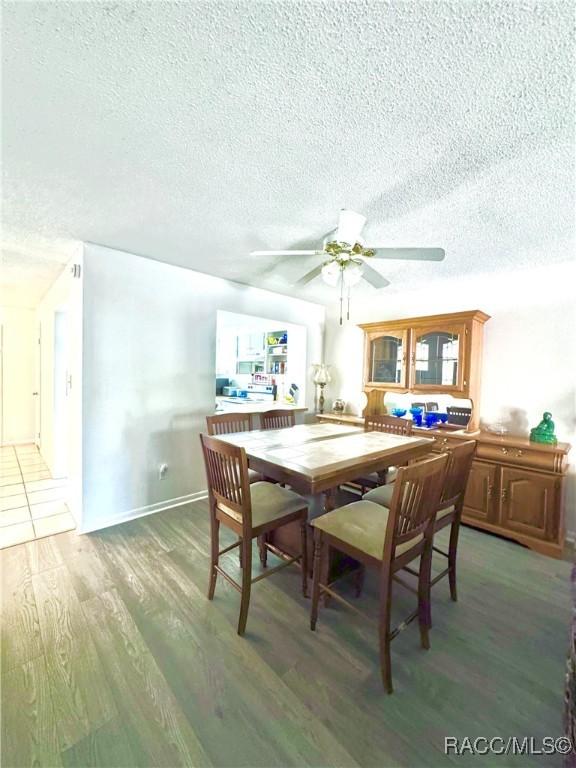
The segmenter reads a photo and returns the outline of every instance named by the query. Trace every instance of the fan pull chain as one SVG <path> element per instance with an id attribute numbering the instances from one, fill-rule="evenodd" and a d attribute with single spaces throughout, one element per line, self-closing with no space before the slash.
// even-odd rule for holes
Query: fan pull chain
<path id="1" fill-rule="evenodd" d="M 339 323 L 341 327 L 343 323 L 343 297 L 344 283 L 343 270 L 341 266 L 340 279 L 340 314 Z"/>

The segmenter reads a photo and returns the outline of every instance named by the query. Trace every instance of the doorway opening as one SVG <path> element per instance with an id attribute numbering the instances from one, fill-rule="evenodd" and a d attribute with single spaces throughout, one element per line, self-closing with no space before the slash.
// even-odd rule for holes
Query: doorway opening
<path id="1" fill-rule="evenodd" d="M 81 408 L 80 397 L 81 361 L 79 344 L 81 340 L 81 288 L 66 269 L 37 306 L 32 308 L 2 308 L 1 392 L 0 499 L 0 549 L 75 529 L 81 501 L 81 460 Z"/>

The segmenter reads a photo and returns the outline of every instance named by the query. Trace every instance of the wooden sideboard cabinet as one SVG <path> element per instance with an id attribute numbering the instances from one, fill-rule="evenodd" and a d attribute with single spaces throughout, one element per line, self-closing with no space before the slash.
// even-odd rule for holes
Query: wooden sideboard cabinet
<path id="1" fill-rule="evenodd" d="M 564 492 L 567 456 L 570 446 L 564 442 L 551 446 L 534 443 L 522 438 L 497 437 L 482 432 L 478 439 L 475 459 L 473 463 L 465 497 L 463 513 L 463 522 L 509 537 L 539 552 L 558 557 L 562 556 L 564 541 Z"/>
<path id="2" fill-rule="evenodd" d="M 569 444 L 559 443 L 554 446 L 532 443 L 526 438 L 505 436 L 501 437 L 488 432 L 481 432 L 471 437 L 461 432 L 446 435 L 438 430 L 433 433 L 436 442 L 431 450 L 440 451 L 462 439 L 476 439 L 476 451 L 467 486 L 462 519 L 464 523 L 513 539 L 541 553 L 557 557 L 562 557 L 564 544 L 564 490 Z"/>
<path id="3" fill-rule="evenodd" d="M 461 440 L 476 439 L 476 451 L 469 478 L 463 508 L 463 523 L 512 539 L 538 552 L 559 558 L 563 555 L 564 539 L 564 492 L 569 444 L 561 442 L 554 446 L 532 443 L 526 438 L 505 436 L 501 437 L 488 432 L 480 432 L 472 436 L 462 431 L 448 433 L 444 430 L 415 429 L 415 433 L 435 438 L 432 451 L 440 452 Z M 349 415 L 325 414 L 316 418 L 320 420 L 362 426 L 363 418 Z"/>

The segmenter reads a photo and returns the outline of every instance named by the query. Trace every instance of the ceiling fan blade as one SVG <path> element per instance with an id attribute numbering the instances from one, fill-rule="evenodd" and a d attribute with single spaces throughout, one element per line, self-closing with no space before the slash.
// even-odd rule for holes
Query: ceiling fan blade
<path id="1" fill-rule="evenodd" d="M 319 276 L 320 276 L 322 269 L 323 265 L 322 264 L 307 273 L 302 277 L 295 282 L 294 285 L 304 285 L 308 283 L 312 280 Z"/>
<path id="2" fill-rule="evenodd" d="M 322 255 L 324 251 L 316 250 L 257 250 L 250 253 L 251 256 L 303 256 Z"/>
<path id="3" fill-rule="evenodd" d="M 368 282 L 377 289 L 386 287 L 391 284 L 387 279 L 382 276 L 379 272 L 364 262 L 362 269 L 362 278 Z"/>
<path id="4" fill-rule="evenodd" d="M 345 209 L 341 209 L 339 217 L 339 222 L 336 234 L 336 241 L 343 242 L 353 245 L 357 242 L 366 221 L 366 217 L 353 211 Z"/>
<path id="5" fill-rule="evenodd" d="M 402 260 L 439 261 L 445 260 L 445 251 L 441 248 L 374 248 L 375 252 L 373 258 L 381 259 Z"/>

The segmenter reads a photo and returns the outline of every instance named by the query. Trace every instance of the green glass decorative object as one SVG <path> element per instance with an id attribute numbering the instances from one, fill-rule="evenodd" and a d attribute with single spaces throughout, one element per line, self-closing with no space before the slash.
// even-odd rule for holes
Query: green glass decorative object
<path id="1" fill-rule="evenodd" d="M 552 414 L 549 412 L 544 412 L 542 420 L 537 427 L 531 429 L 530 436 L 530 442 L 549 444 L 555 445 L 557 443 L 557 439 L 554 433 L 555 426 L 552 420 Z"/>

